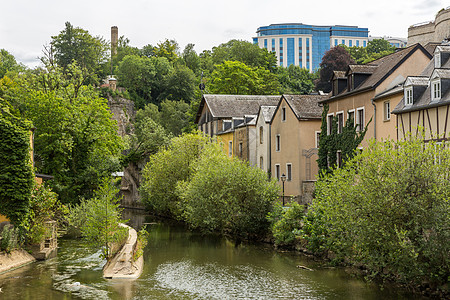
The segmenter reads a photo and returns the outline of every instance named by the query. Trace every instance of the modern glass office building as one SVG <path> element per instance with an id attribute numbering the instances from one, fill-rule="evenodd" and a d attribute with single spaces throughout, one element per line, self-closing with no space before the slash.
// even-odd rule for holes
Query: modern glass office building
<path id="1" fill-rule="evenodd" d="M 356 26 L 343 26 L 339 25 L 333 26 L 324 26 L 308 25 L 300 23 L 286 23 L 282 24 L 275 24 L 259 27 L 257 31 L 257 37 L 253 37 L 253 42 L 262 48 L 275 52 L 278 59 L 278 65 L 286 67 L 292 64 L 306 68 L 312 72 L 318 69 L 323 56 L 327 50 L 337 45 L 342 44 L 349 46 L 366 46 L 368 41 L 368 28 L 359 28 Z"/>

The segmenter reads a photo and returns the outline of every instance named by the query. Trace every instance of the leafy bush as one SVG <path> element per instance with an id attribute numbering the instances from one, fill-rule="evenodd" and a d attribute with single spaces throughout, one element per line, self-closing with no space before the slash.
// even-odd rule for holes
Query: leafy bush
<path id="1" fill-rule="evenodd" d="M 150 209 L 157 213 L 164 215 L 169 215 L 174 217 L 181 216 L 177 210 L 179 198 L 175 191 L 178 181 L 188 180 L 192 174 L 192 166 L 198 158 L 203 147 L 208 143 L 208 139 L 198 134 L 186 134 L 172 139 L 170 145 L 167 149 L 162 149 L 157 153 L 151 156 L 142 173 L 143 181 L 140 189 L 142 200 Z"/>
<path id="2" fill-rule="evenodd" d="M 295 241 L 299 234 L 302 227 L 302 219 L 304 215 L 305 210 L 304 206 L 301 205 L 296 202 L 290 202 L 288 207 L 283 207 L 279 202 L 274 206 L 274 210 L 268 214 L 268 219 L 271 224 L 270 228 L 275 240 L 275 245 L 292 245 Z"/>
<path id="3" fill-rule="evenodd" d="M 192 227 L 200 229 L 205 232 L 220 231 L 230 231 L 234 234 L 247 237 L 267 233 L 268 223 L 266 217 L 279 193 L 279 189 L 275 181 L 267 181 L 267 175 L 261 169 L 249 167 L 248 163 L 235 158 L 231 159 L 224 154 L 220 145 L 216 144 L 210 144 L 202 151 L 199 161 L 194 167 L 194 171 L 190 181 L 186 182 L 180 182 L 177 189 L 181 199 L 180 206 L 184 220 Z"/>
<path id="4" fill-rule="evenodd" d="M 4 251 L 8 253 L 9 253 L 13 250 L 19 247 L 19 238 L 20 240 L 19 233 L 19 229 L 11 225 L 5 225 L 1 233 L 0 247 L 0 251 Z"/>
<path id="5" fill-rule="evenodd" d="M 370 270 L 372 276 L 394 276 L 397 280 L 407 283 L 420 283 L 426 281 L 436 284 L 447 283 L 450 272 L 450 233 L 449 229 L 450 207 L 448 201 L 450 194 L 450 150 L 432 142 L 425 144 L 422 140 L 414 139 L 410 141 L 373 143 L 359 155 L 348 161 L 345 167 L 321 178 L 316 185 L 316 197 L 307 218 L 307 226 L 304 230 L 304 237 L 313 251 L 328 250 L 334 252 L 339 260 L 345 258 L 350 262 L 364 265 Z"/>
<path id="6" fill-rule="evenodd" d="M 108 179 L 104 179 L 102 184 L 99 189 L 95 193 L 95 197 L 90 199 L 82 199 L 81 203 L 75 206 L 70 206 L 69 223 L 80 231 L 87 244 L 93 247 L 101 247 L 107 245 L 103 250 L 103 255 L 108 258 L 115 254 L 110 251 L 114 244 L 123 244 L 128 237 L 128 229 L 120 226 L 120 223 L 126 222 L 121 219 L 120 199 L 116 196 L 120 190 Z"/>

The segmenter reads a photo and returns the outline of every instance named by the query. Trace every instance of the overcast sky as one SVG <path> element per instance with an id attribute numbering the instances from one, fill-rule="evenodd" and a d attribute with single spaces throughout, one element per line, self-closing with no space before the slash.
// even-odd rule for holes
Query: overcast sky
<path id="1" fill-rule="evenodd" d="M 301 23 L 313 25 L 351 25 L 368 28 L 371 36 L 384 36 L 407 37 L 407 30 L 410 25 L 427 21 L 432 21 L 439 10 L 450 5 L 442 0 L 313 0 L 228 0 L 224 1 L 204 0 L 130 0 L 126 1 L 110 0 L 79 0 L 75 1 L 61 0 L 3 0 L 0 6 L 0 48 L 5 49 L 15 56 L 17 60 L 31 67 L 38 64 L 37 57 L 42 56 L 42 47 L 51 41 L 51 36 L 57 35 L 64 27 L 67 20 L 75 27 L 80 27 L 89 31 L 91 35 L 100 36 L 110 41 L 110 26 L 118 26 L 120 36 L 124 36 L 130 39 L 132 45 L 140 48 L 148 44 L 154 45 L 166 39 L 174 39 L 179 43 L 181 50 L 189 43 L 194 43 L 197 52 L 208 50 L 231 39 L 252 40 L 258 27 L 278 23 Z"/>

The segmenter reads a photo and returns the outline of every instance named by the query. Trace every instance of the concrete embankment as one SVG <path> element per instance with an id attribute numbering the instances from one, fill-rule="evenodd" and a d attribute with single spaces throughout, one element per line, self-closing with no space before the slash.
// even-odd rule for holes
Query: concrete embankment
<path id="1" fill-rule="evenodd" d="M 133 259 L 133 254 L 137 246 L 138 241 L 137 236 L 137 232 L 132 228 L 124 224 L 121 224 L 122 227 L 128 228 L 129 233 L 127 241 L 115 256 L 109 260 L 103 269 L 103 277 L 110 279 L 137 279 L 141 275 L 143 267 L 144 262 L 142 254 L 135 262 Z"/>
<path id="2" fill-rule="evenodd" d="M 14 250 L 10 253 L 8 254 L 4 252 L 0 252 L 0 274 L 7 271 L 20 267 L 35 261 L 36 259 L 30 254 L 26 251 L 22 249 L 18 249 L 20 250 Z"/>

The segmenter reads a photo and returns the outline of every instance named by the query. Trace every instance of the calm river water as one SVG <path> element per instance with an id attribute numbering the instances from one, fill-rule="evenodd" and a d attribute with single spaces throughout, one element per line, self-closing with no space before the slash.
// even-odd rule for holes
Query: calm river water
<path id="1" fill-rule="evenodd" d="M 150 232 L 149 243 L 145 252 L 145 265 L 143 273 L 138 280 L 106 280 L 102 278 L 102 266 L 106 262 L 99 258 L 99 252 L 91 252 L 77 240 L 60 239 L 57 257 L 48 261 L 34 263 L 13 271 L 0 275 L 0 299 L 43 299 L 47 300 L 58 299 L 422 299 L 396 289 L 381 289 L 349 275 L 342 269 L 331 269 L 306 257 L 292 253 L 282 253 L 274 251 L 272 247 L 259 244 L 236 243 L 226 238 L 215 236 L 203 236 L 197 233 L 193 233 L 181 226 L 162 222 L 128 211 L 126 219 L 131 219 L 132 226 L 138 227 L 145 223 L 149 223 L 148 228 Z M 313 269 L 313 271 L 297 268 L 298 264 Z"/>

